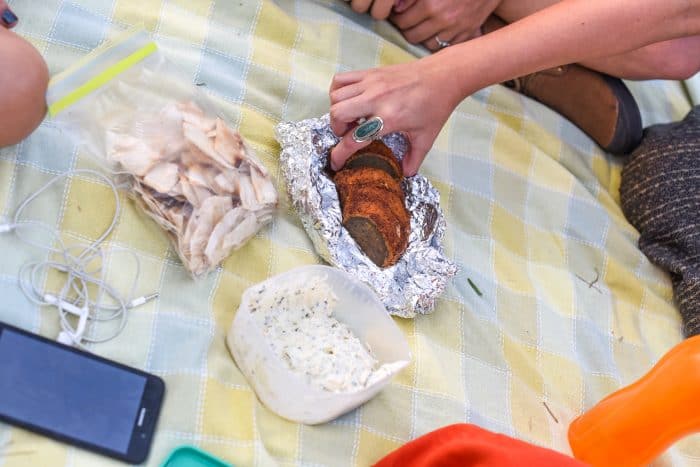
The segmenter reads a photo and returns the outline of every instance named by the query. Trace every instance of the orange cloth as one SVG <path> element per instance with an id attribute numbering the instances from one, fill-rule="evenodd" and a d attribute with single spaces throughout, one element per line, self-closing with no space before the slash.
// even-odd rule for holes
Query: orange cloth
<path id="1" fill-rule="evenodd" d="M 582 467 L 586 464 L 558 452 L 526 443 L 504 435 L 494 433 L 470 424 L 455 424 L 433 431 L 406 444 L 380 460 L 374 467 L 497 467 L 520 466 L 555 467 Z"/>
<path id="2" fill-rule="evenodd" d="M 700 432 L 700 408 L 697 403 L 700 386 L 700 334 L 678 343 L 662 357 L 649 372 L 630 385 L 622 388 L 608 396 L 571 423 L 569 427 L 569 441 L 572 451 L 577 458 L 598 467 L 634 467 L 647 465 L 678 440 L 690 434 Z"/>

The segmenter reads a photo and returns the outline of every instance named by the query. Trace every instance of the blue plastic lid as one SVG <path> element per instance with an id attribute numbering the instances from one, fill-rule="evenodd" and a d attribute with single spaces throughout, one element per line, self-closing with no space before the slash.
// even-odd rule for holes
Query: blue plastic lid
<path id="1" fill-rule="evenodd" d="M 193 446 L 181 446 L 172 451 L 171 453 L 162 465 L 162 467 L 233 467 L 233 465 L 223 461 Z"/>

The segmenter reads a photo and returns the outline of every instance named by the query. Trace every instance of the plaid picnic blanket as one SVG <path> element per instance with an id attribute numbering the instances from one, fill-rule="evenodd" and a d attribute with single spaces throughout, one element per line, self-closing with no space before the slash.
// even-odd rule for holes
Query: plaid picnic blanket
<path id="1" fill-rule="evenodd" d="M 499 85 L 480 91 L 462 103 L 442 131 L 422 170 L 439 190 L 447 219 L 446 252 L 461 268 L 431 315 L 395 320 L 406 335 L 414 356 L 413 363 L 371 402 L 330 423 L 309 427 L 282 420 L 260 404 L 230 357 L 223 341 L 245 287 L 299 265 L 321 262 L 285 196 L 274 222 L 225 262 L 223 268 L 196 282 L 189 278 L 162 232 L 123 195 L 124 210 L 106 248 L 126 247 L 138 253 L 142 268 L 137 293 L 160 292 L 160 298 L 132 311 L 122 335 L 112 341 L 90 347 L 93 352 L 162 376 L 168 389 L 148 465 L 159 465 L 176 445 L 194 444 L 237 465 L 368 465 L 409 440 L 450 423 L 464 421 L 567 453 L 567 423 L 612 391 L 635 380 L 681 338 L 679 314 L 673 305 L 669 278 L 646 259 L 636 246 L 638 234 L 623 217 L 618 200 L 621 160 L 607 155 L 573 125 L 548 109 Z M 318 116 L 328 112 L 327 88 L 334 72 L 409 61 L 426 52 L 408 45 L 390 25 L 352 12 L 344 2 L 327 0 L 10 0 L 21 21 L 17 30 L 42 52 L 52 73 L 59 73 L 119 29 L 139 25 L 152 32 L 159 45 L 190 81 L 210 93 L 274 174 L 281 194 L 284 190 L 273 129 L 278 122 Z M 72 168 L 90 166 L 88 159 L 48 120 L 29 138 L 17 146 L 0 150 L 0 214 L 10 216 L 19 203 L 55 175 Z M 28 211 L 30 216 L 59 228 L 67 240 L 94 240 L 109 223 L 114 205 L 108 186 L 78 175 L 59 184 Z M 56 313 L 30 304 L 16 285 L 21 264 L 45 254 L 3 234 L 0 239 L 0 320 L 52 337 L 59 330 Z M 3 425 L 0 429 L 0 463 L 4 466 L 95 466 L 113 464 L 108 459 Z M 681 82 L 632 83 L 646 124 L 675 120 L 686 114 L 691 105 Z M 679 442 L 658 464 L 688 465 L 700 463 L 700 442 L 690 439 Z M 134 268 L 123 255 L 108 254 L 108 279 L 126 288 Z M 48 275 L 45 289 L 56 290 L 62 277 Z"/>

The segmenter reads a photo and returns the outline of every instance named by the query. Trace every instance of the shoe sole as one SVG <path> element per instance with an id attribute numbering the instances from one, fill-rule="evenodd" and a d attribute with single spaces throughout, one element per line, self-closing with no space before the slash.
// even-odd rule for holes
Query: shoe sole
<path id="1" fill-rule="evenodd" d="M 616 155 L 626 155 L 633 151 L 639 144 L 641 140 L 643 131 L 639 108 L 634 98 L 629 90 L 622 80 L 607 75 L 603 75 L 604 80 L 609 85 L 619 102 L 619 109 L 615 132 L 613 138 L 609 144 L 602 149 Z"/>

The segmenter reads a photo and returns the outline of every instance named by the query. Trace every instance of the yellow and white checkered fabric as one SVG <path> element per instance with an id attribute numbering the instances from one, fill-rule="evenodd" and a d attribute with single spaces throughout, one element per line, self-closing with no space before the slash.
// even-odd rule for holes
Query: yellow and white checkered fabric
<path id="1" fill-rule="evenodd" d="M 422 170 L 439 190 L 447 218 L 446 253 L 462 268 L 431 315 L 397 321 L 410 343 L 415 360 L 374 400 L 333 422 L 311 428 L 282 420 L 260 404 L 226 351 L 224 338 L 245 287 L 296 266 L 320 262 L 287 200 L 271 225 L 225 262 L 223 269 L 195 283 L 188 277 L 159 228 L 128 202 L 108 245 L 133 249 L 143 262 L 138 292 L 160 291 L 159 299 L 131 312 L 125 331 L 115 340 L 92 347 L 94 352 L 162 376 L 168 391 L 148 465 L 159 465 L 176 445 L 194 444 L 237 465 L 368 465 L 412 438 L 453 422 L 467 422 L 569 453 L 566 437 L 568 423 L 611 391 L 636 379 L 681 338 L 679 316 L 673 305 L 669 279 L 636 249 L 637 234 L 621 214 L 618 197 L 621 161 L 607 156 L 573 125 L 539 104 L 497 85 L 479 92 L 461 104 L 442 131 Z M 63 70 L 118 29 L 139 24 L 151 31 L 166 54 L 181 67 L 187 79 L 209 92 L 270 168 L 283 192 L 273 128 L 280 121 L 316 117 L 328 111 L 327 89 L 333 73 L 412 60 L 422 52 L 407 45 L 391 26 L 351 12 L 345 2 L 324 0 L 10 0 L 21 21 L 17 30 L 43 53 L 53 74 Z M 47 120 L 27 141 L 0 151 L 0 211 L 9 216 L 21 201 L 57 173 L 87 164 L 85 157 Z M 94 239 L 109 222 L 113 202 L 107 186 L 77 176 L 61 184 L 30 209 L 31 216 L 60 228 L 67 239 Z M 7 236 L 0 236 L 0 319 L 47 336 L 57 335 L 57 315 L 28 303 L 16 285 L 21 264 L 42 255 Z M 0 462 L 5 466 L 100 466 L 112 461 L 17 429 L 0 427 Z M 649 82 L 632 85 L 647 124 L 681 118 L 691 107 L 679 83 Z M 700 443 L 689 438 L 679 443 L 659 461 L 659 465 L 700 465 Z M 109 258 L 109 278 L 125 287 L 133 268 L 116 253 Z M 60 277 L 48 276 L 45 288 L 56 288 Z M 480 297 L 468 283 L 469 279 L 484 293 Z"/>

